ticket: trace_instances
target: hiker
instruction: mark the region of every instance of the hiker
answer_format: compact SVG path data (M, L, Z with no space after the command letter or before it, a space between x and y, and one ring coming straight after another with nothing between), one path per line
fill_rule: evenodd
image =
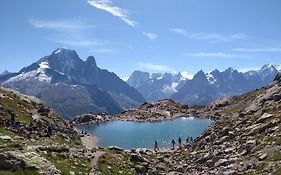
M0 118L0 125L1 127L5 125L5 121L2 117L1 115Z
M187 137L186 142L187 145L189 143L189 139L191 138Z
M47 129L47 134L49 137L53 134L53 130L51 126L49 125Z
M175 147L175 140L173 138L171 142L174 150Z
M11 112L10 114L11 118L10 117L10 122L13 127L14 124L16 115L15 112Z
M155 139L155 147L154 148L155 152L159 151L158 144L158 143Z
M181 147L181 143L182 141L181 137L178 138L179 146L180 147Z

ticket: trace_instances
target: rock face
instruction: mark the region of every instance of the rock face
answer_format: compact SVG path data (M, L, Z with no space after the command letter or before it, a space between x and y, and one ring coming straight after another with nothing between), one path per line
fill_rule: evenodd
M4 169L8 169L12 168L15 169L19 168L24 169L31 169L38 170L38 174L39 173L43 175L57 175L61 174L61 171L57 169L54 165L45 158L42 157L38 154L34 152L30 152L22 153L15 151L11 151L0 154L0 158L1 168Z
M129 86L116 75L113 73L97 67L94 57L90 56L86 61L81 60L75 51L61 48L52 52L49 56L45 56L35 63L29 66L24 68L17 73L13 73L0 76L0 82L2 86L15 89L25 94L35 96L41 99L58 112L62 116L67 119L71 119L77 115L89 112L106 112L112 114L120 112L124 109L132 107L144 102L144 98L133 88Z

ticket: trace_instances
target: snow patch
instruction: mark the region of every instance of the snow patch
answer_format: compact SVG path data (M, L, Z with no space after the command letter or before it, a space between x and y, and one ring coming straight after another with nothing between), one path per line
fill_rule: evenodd
M36 76L37 72L35 69L34 71L26 72L20 74L16 76L9 79L2 84L4 84L12 82L17 81L23 80L30 79Z
M193 76L195 75L191 74L187 73L189 72L180 72L183 78L180 80L193 79Z
M281 71L281 64L277 65L277 64L273 66L276 68L280 73Z
M177 92L176 86L177 87L179 83L173 83L169 86L164 86L162 90L161 91L167 96L173 95L172 94Z
M43 62L39 64L40 68L44 69L49 68L49 66L48 62Z
M216 80L217 81L211 73L207 73L206 76L210 84L215 84Z
M59 49L57 50L53 53L57 54L61 52L61 50Z
M43 62L38 65L40 66L37 70L37 74L35 79L37 79L39 81L49 83L51 82L51 77L47 76L45 72L46 69L49 69L49 65L48 62Z

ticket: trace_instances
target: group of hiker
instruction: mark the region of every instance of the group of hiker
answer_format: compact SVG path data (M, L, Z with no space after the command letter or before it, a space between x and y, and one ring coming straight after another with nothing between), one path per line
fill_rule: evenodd
M155 140L154 149L155 151L159 151L159 148L158 141ZM193 141L193 137L187 137L186 142L186 144L188 144L192 142ZM175 146L176 142L173 138L171 141L172 147L172 149L175 149ZM182 144L182 140L180 136L178 139L179 148L181 148Z
M0 115L0 127L2 127L15 133L19 135L25 135L29 138L31 138L33 134L37 133L41 136L45 136L49 137L53 135L53 130L52 126L44 124L43 123L42 121L38 120L33 120L27 124L23 124L22 122L16 120L16 116L17 118L18 116L15 112L11 111L9 111L10 117L10 119L3 119Z

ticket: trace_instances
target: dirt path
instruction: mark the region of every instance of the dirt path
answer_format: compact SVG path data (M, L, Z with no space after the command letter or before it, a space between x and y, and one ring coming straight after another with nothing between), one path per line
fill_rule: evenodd
M82 137L81 136L82 143L87 149L91 149L95 148L97 144L98 138L92 135L87 135Z
M104 152L97 151L96 153L95 151L94 157L91 161L91 164L90 162L92 169L90 173L90 175L98 175L97 170L97 165L99 158L103 153Z

